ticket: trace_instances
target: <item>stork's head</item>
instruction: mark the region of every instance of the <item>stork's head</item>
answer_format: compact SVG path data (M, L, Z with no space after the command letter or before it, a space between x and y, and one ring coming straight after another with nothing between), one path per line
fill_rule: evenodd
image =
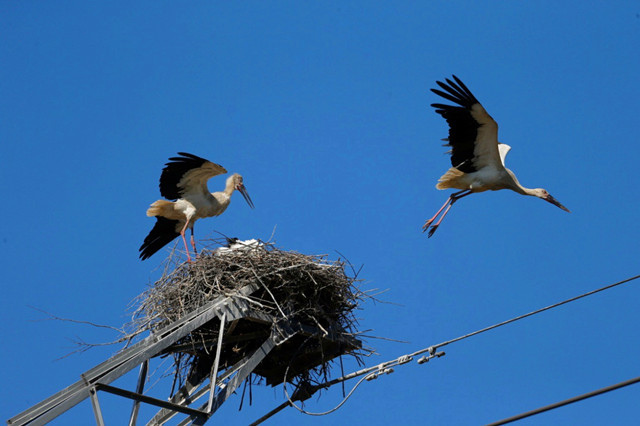
M243 183L243 177L239 174L235 173L229 177L227 181L227 185L231 184L234 189L239 191L242 195L251 208L254 208L254 205Z
M532 190L532 194L530 195L533 195L546 201L558 207L567 212L571 211L564 206L552 196L546 190L542 188L537 188Z

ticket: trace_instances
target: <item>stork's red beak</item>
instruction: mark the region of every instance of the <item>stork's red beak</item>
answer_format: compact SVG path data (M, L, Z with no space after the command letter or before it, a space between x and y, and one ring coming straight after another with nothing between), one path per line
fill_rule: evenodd
M243 184L239 184L236 188L243 196L246 201L251 208L254 208L254 205L244 185Z
M570 210L568 209L564 206L558 201L553 197L550 195L549 194L546 198L542 198L546 201L547 201L563 210L570 213Z

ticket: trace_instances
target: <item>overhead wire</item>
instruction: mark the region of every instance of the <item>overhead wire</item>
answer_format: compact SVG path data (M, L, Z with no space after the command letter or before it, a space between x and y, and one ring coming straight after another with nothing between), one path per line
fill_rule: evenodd
M395 359L370 367L359 370L346 375L311 387L307 393L308 397L303 399L301 398L295 400L302 400L307 399L318 390L325 389L335 384L344 382L363 375L367 375L357 383L338 406L333 409L320 413L312 413L304 410L297 406L285 390L286 401L256 421L251 425L257 425L288 406L292 406L301 412L310 415L323 415L328 414L336 410L345 403L355 390L365 379L372 380L376 378L381 374L389 374L395 371L392 367L410 362L417 356L428 352L429 356L424 356L417 361L420 364L427 362L431 359L446 355L443 351L437 352L438 349L448 345L517 321L598 293L638 279L640 275L637 275L599 288L562 301L501 322L449 340L419 350L409 354L403 355Z
M509 423L561 407L576 402L596 396L640 382L640 376L638 377L587 393L539 408L495 422L489 424L486 426L497 426Z
M592 295L615 287L640 278L640 274L630 278L611 284L563 301L536 310L493 325L436 345L434 347L438 348L473 336L525 318L560 306ZM426 352L428 348L416 352L411 355L415 355Z

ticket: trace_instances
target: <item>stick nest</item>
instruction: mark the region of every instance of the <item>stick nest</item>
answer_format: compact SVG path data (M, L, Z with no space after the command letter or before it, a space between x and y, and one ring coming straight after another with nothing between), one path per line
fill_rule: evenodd
M251 312L244 317L225 324L220 357L220 372L254 353L271 335L274 327L293 327L297 332L283 342L278 344L252 372L259 383L263 377L270 386L287 381L297 384L327 380L332 359L344 355L354 356L358 362L372 351L362 349L361 342L354 337L358 334L355 312L366 295L357 288L357 272L352 268L352 277L344 269L351 264L343 260L329 261L326 255L306 255L292 251L283 251L268 243L252 240L246 242L230 241L230 246L204 250L192 265L181 262L180 256L173 255L167 260L162 277L138 298L138 306L134 314L133 328L139 332L148 330L155 333L220 296L233 296ZM216 317L168 348L164 353L173 355L175 362L175 383L182 384L209 373L214 362L221 320ZM256 290L244 296L238 290L252 285Z

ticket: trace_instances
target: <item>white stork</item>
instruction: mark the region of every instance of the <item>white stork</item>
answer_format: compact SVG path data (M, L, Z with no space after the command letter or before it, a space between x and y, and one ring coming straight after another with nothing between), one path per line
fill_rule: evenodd
M208 217L217 216L224 212L230 203L230 198L234 190L238 190L243 196L251 208L255 207L244 186L242 176L236 173L232 175L227 179L224 191L210 193L207 186L207 179L228 172L225 168L200 157L179 151L180 157L170 157L161 174L159 188L162 196L172 201L158 200L151 204L146 213L149 217L155 216L157 221L139 249L141 260L147 259L178 236L182 236L189 264L191 260L185 236L186 229L191 228L191 244L197 256L194 238L194 224L197 219Z
M531 189L523 187L518 181L513 172L505 167L505 158L511 147L498 142L498 125L459 78L453 75L454 82L446 78L446 84L439 81L435 82L445 91L430 89L436 94L458 105L454 106L437 103L430 105L449 123L449 137L443 140L449 142L444 146L450 146L451 160L452 167L439 179L436 189L454 188L462 191L453 193L433 217L424 223L423 232L429 230L428 237L432 236L453 204L459 199L473 193L494 190L509 189L521 194L538 197L555 205L565 211L571 212L549 194L545 189L539 188ZM432 224L444 209L444 212L436 224Z

